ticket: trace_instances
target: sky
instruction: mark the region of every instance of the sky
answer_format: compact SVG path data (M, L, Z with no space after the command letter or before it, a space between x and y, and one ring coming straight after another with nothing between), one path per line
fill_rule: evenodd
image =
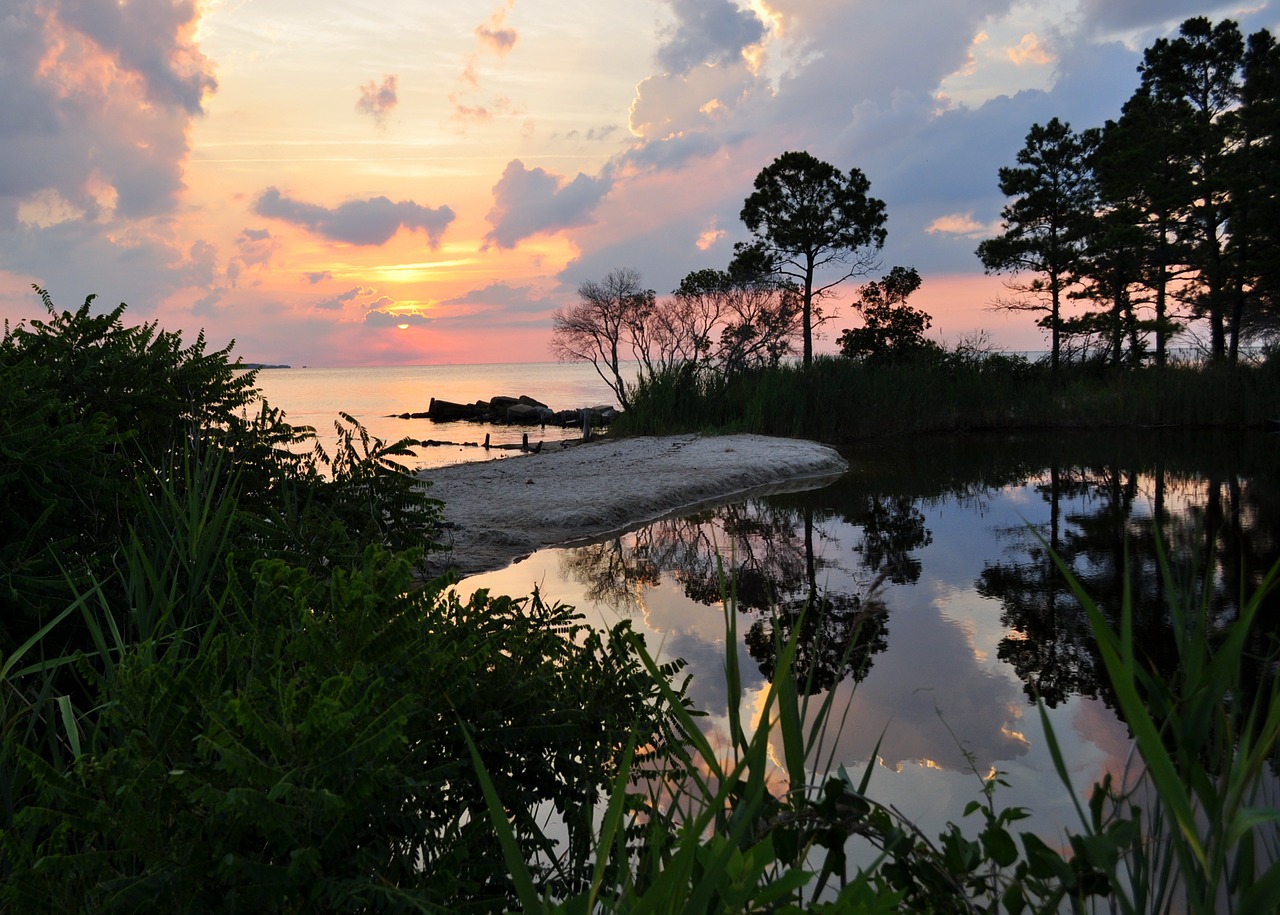
M892 0L89 0L0 0L0 317L12 322L44 315L32 284L47 288L60 307L74 308L92 293L105 308L127 302L126 318L226 345L248 362L336 366L547 361L553 309L575 303L577 286L622 267L638 270L646 286L666 295L693 269L727 267L735 243L749 237L738 215L756 174L784 151L803 150L842 169L860 168L886 206L888 238L875 279L894 265L915 266L924 282L910 303L934 316L933 335L947 343L984 330L995 345L1015 351L1044 346L1031 316L993 311L1005 279L985 276L973 250L999 228L998 168L1013 164L1030 126L1057 117L1082 130L1114 118L1137 85L1142 49L1192 15L1235 19L1244 31L1280 30L1280 0ZM858 323L846 304L817 345L830 352L841 329Z

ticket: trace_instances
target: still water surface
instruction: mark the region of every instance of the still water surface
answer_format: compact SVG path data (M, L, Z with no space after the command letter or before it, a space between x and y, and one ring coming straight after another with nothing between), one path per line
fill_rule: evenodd
M503 571L467 578L459 587L523 595L537 585L545 597L575 605L603 626L627 618L665 658L684 657L694 678L689 694L722 733L728 712L723 671L725 651L736 651L744 674L744 709L758 707L773 669L774 625L789 633L801 604L821 602L825 619L801 632L801 658L819 690L834 689L849 717L830 750L857 780L880 741L871 781L872 796L895 806L935 837L979 794L979 776L1007 773L996 803L1024 806L1036 814L1027 826L1049 837L1077 824L1069 795L1055 773L1033 699L1042 697L1080 795L1108 771L1118 778L1130 760L1130 737L1111 709L1111 698L1084 615L1047 556L1046 543L1065 557L1106 612L1116 613L1126 567L1137 584L1137 642L1167 677L1176 673L1153 552L1156 517L1174 540L1174 566L1181 572L1203 571L1208 555L1224 570L1213 578L1213 612L1224 621L1234 613L1235 597L1280 557L1280 491L1274 435L1179 434L923 439L849 450L850 472L833 485L813 492L763 497L654 524L595 545L543 550ZM737 584L737 644L726 646L716 556L733 569ZM1274 603L1264 615L1275 626L1280 610Z
M453 446L415 447L415 459L406 462L414 469L510 455L516 452L498 450L487 452L473 446L490 434L492 444L517 444L528 431L531 444L541 439L554 440L581 434L574 428L499 426L467 422L437 423L424 419L400 419L397 414L426 412L432 398L466 404L500 395L517 397L526 394L556 410L615 403L615 396L588 364L530 363L518 364L378 367L329 369L321 368L264 369L257 374L257 385L270 405L284 409L290 422L315 428L319 441L327 447L337 440L332 428L340 410L354 417L372 434L388 442L404 438L451 442Z
M956 437L887 443L847 450L851 471L823 490L748 500L660 522L590 546L544 550L506 569L468 578L459 587L520 595L538 587L545 598L573 604L602 626L627 618L664 657L688 660L692 697L713 732L726 726L725 652L737 652L744 677L743 709L756 707L772 673L773 626L789 631L800 605L821 600L826 616L801 634L803 659L819 690L834 690L849 716L830 747L835 765L846 765L856 779L871 764L873 797L895 806L934 837L979 794L979 776L1006 773L996 803L1032 809L1029 827L1049 837L1076 823L1071 800L1054 771L1033 698L1042 696L1079 795L1108 772L1118 777L1131 762L1129 734L1117 719L1084 616L1047 556L1046 544L1065 557L1107 613L1116 613L1126 568L1137 585L1137 641L1166 676L1175 671L1153 551L1156 518L1173 544L1174 566L1187 575L1201 574L1212 557L1213 612L1224 621L1233 615L1236 597L1280 557L1280 439L1263 434L1181 433ZM379 437L424 439L518 441L522 429L387 418L387 414L424 411L431 397L466 402L499 394L529 394L556 409L611 402L610 393L588 365L531 365L263 371L258 380L269 402L324 433L338 409L352 413ZM736 645L726 645L716 557L732 567L738 588ZM419 448L417 467L485 457L480 448ZM1263 616L1280 629L1280 608L1274 600Z

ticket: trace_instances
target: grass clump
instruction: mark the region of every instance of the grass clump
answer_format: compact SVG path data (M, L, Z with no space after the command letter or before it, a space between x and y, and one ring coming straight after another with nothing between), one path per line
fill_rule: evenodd
M1055 375L1046 367L1009 355L928 352L917 358L888 362L867 362L838 357L816 358L811 366L783 365L731 375L680 368L642 378L635 390L632 407L618 422L620 433L650 435L684 432L752 433L808 438L839 445L886 436L995 430L1028 430L1169 426L1258 429L1280 418L1280 361L1231 367L1186 365L1135 368L1086 365L1066 365Z
M980 776L977 797L964 810L969 826L952 823L934 840L874 799L870 764L859 782L820 754L825 740L840 728L843 714L796 675L796 630L778 649L778 664L755 723L743 718L735 651L727 652L725 674L730 695L728 751L719 751L699 729L697 718L663 687L676 742L656 755L657 768L636 763L641 748L630 741L594 836L592 880L579 893L557 897L521 860L507 822L511 812L480 759L474 759L498 836L506 836L507 857L526 912L1036 912L1273 912L1280 906L1279 812L1258 797L1280 747L1280 688L1272 665L1265 683L1243 683L1245 654L1256 649L1257 610L1280 579L1278 564L1231 622L1217 626L1210 618L1208 596L1178 582L1161 554L1182 665L1177 680L1163 681L1147 667L1132 643L1128 598L1115 630L1063 565L1097 637L1140 763L1123 785L1107 776L1093 786L1087 803L1075 801L1081 824L1056 842L1016 827L1030 812L997 804L1002 773ZM1043 725L1064 787L1076 798L1056 737L1041 705ZM734 600L725 594L726 643L736 644ZM850 853L860 842L873 851L871 863L853 868ZM642 644L635 649L652 674L662 673Z

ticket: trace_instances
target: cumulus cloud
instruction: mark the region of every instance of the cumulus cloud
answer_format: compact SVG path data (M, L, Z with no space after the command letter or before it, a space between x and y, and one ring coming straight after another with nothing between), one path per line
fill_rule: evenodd
M649 77L639 84L630 109L629 120L632 133L644 140L659 140L694 131L705 131L729 119L735 110L757 97L765 84L740 62L731 66L700 66L681 75L666 74Z
M431 249L439 247L442 234L456 216L448 206L426 207L411 201L393 202L385 196L345 202L333 209L296 200L271 187L264 191L254 203L253 211L261 216L283 220L305 228L331 240L362 246L383 244L391 239L401 227L426 232Z
M204 95L217 88L207 60L194 45L194 28L199 16L198 4L191 0L134 0L128 3L105 3L98 0L63 0L53 3L54 16L66 26L77 31L114 59L117 66L140 77L148 103L167 107L178 107L191 114L202 113Z
M740 60L747 49L763 41L767 33L765 25L753 11L741 8L730 0L666 0L677 21L664 29L661 35L663 42L657 52L657 62L667 73L682 74L702 64L724 64Z
M513 249L521 240L539 234L588 225L593 221L593 211L609 191L613 180L606 175L593 177L580 173L571 180L548 172L541 168L526 168L521 160L512 160L493 189L495 203L486 218L494 228L485 236L485 248Z
M199 11L195 3L166 0L135 0L130 4L100 3L89 0L9 0L0 23L0 85L4 86L0 115L0 228L14 228L21 206L37 213L57 201L51 216L70 213L76 219L134 218L171 212L182 185L181 173L188 151L188 128L193 117L202 113L204 97L217 88L211 65L193 42Z
M377 84L372 79L360 87L360 97L355 107L358 112L371 116L377 123L382 124L391 111L398 105L397 76L393 74L384 77L382 84Z
M1042 66L1050 63L1055 59L1038 36L1033 33L1028 33L1023 35L1018 45L1007 49L1006 53L1009 59L1017 66Z

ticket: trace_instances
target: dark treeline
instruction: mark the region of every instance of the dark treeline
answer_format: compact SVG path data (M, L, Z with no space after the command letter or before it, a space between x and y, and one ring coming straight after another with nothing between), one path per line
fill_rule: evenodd
M1207 323L1209 358L1236 363L1242 343L1272 338L1277 330L1277 283L1280 278L1280 145L1280 47L1266 29L1245 38L1234 21L1185 20L1177 37L1159 39L1144 52L1140 85L1114 121L1078 132L1057 118L1031 127L1015 166L999 170L1000 190L1012 199L1003 211L1004 232L982 243L976 252L989 272L1018 274L1002 307L1044 314L1039 322L1050 335L1052 364L1075 353L1091 351L1115 362L1144 360L1153 344L1155 363L1164 365L1170 338L1193 319Z
M959 349L949 352L928 350L915 358L883 362L831 357L817 359L810 367L783 364L735 376L677 370L642 380L633 396L633 408L621 417L616 430L623 434L662 434L692 431L744 432L809 438L839 445L898 435L1004 430L1067 429L1114 427L1261 428L1280 418L1280 365L1274 357L1260 365L1148 367L1119 371L1091 364L1065 366L1057 372L1017 357Z
M860 322L838 335L840 362L876 369L876 376L814 357L812 338L834 315L828 301L842 282L882 270L878 257L885 241L885 209L860 170L841 171L804 153L785 152L760 172L740 216L753 237L739 246L728 268L694 271L665 299L644 288L636 271L623 269L579 288L579 303L555 313L552 350L563 359L590 361L634 417L629 429L652 433L684 428L749 430L848 441L883 432L1091 425L1257 424L1280 416L1265 389L1269 375L1232 378L1191 372L1184 377L1105 379L1095 369L1171 365L1171 341L1194 330L1210 368L1241 366L1242 349L1269 352L1280 330L1280 188L1280 47L1266 29L1245 38L1235 22L1184 21L1177 36L1157 40L1144 54L1139 87L1113 121L1077 132L1058 118L1031 127L1014 166L999 169L999 187L1008 196L1000 234L981 243L976 253L989 273L1008 274L1008 294L993 307L1032 314L1049 339L1048 373L995 351L981 332L948 348L926 337L933 317L907 304L923 280L915 268L896 265L858 290L851 304ZM1087 365L1089 372L1063 375L1064 365ZM635 384L623 378L631 363L640 367ZM785 367L796 360L807 370L796 376ZM856 403L858 416L832 415ZM884 370L912 366L904 377Z

